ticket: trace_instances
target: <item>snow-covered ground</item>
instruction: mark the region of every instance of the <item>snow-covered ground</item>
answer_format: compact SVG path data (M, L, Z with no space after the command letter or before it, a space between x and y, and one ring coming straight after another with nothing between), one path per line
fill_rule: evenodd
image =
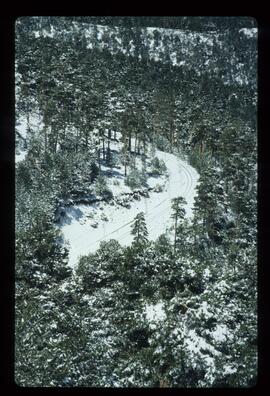
M35 114L30 114L29 117L29 125L25 117L21 117L16 120L16 125L15 129L19 134L21 140L27 140L27 136L29 128L33 133L37 134L42 128L44 124L43 125L42 119L39 115ZM17 147L16 146L15 160L16 164L24 159L27 153L27 151L28 150Z
M103 202L87 205L81 204L66 208L64 217L61 222L60 226L65 240L69 246L69 265L72 267L76 266L79 256L84 255L97 250L101 241L107 241L111 239L117 239L121 245L130 245L134 237L130 233L134 217L140 212L144 212L149 236L149 240L154 240L168 228L172 225L171 214L171 199L182 195L186 199L187 203L185 208L187 217L191 217L196 185L199 177L197 171L186 162L176 157L175 155L157 150L156 154L158 158L163 159L168 169L168 178L166 182L164 190L160 192L151 191L148 198L142 196L140 200L130 200L130 208L126 208L121 206ZM164 183L164 178L159 177L157 178L151 178L147 183L152 187L155 185ZM112 185L111 187L115 197L121 195L121 188L113 189ZM99 223L95 229L93 226L93 221ZM122 184L123 188L122 191L127 192L126 186Z
M26 156L27 152L26 150L22 151L24 150L20 150L18 154L15 154L15 162L18 163L24 160Z

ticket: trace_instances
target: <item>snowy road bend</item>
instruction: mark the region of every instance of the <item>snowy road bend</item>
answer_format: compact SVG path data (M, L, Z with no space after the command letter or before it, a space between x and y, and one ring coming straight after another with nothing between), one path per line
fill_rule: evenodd
M76 266L79 256L85 255L98 249L100 242L112 239L117 239L121 245L128 245L132 242L133 237L130 233L130 227L137 213L144 212L150 240L154 240L169 227L172 225L171 218L171 199L181 195L186 199L187 203L185 208L187 217L192 217L192 208L195 194L195 190L199 177L197 171L186 162L169 153L158 151L155 153L159 158L164 160L168 170L168 178L164 189L160 192L151 191L148 198L144 197L139 200L130 201L130 209L124 207L103 202L92 205L86 205L82 204L73 206L66 209L66 216L64 217L60 226L63 233L64 239L69 244L69 265L72 267ZM148 183L152 187L162 182L161 178L150 178ZM94 229L91 225L93 217L98 222L98 226Z

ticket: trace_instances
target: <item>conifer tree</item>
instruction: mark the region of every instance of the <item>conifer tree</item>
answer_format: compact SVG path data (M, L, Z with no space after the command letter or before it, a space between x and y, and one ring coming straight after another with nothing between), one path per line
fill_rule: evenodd
M139 245L140 246L145 245L148 240L147 238L148 236L148 231L146 225L144 214L145 213L141 212L137 214L134 220L134 223L131 232L131 234L135 236L134 237L133 243L138 246Z
M179 197L173 199L172 202L172 214L171 216L174 221L174 253L176 250L177 239L177 235L179 232L179 226L182 221L183 223L184 217L186 212L183 206L187 203L185 199L183 197L179 196Z

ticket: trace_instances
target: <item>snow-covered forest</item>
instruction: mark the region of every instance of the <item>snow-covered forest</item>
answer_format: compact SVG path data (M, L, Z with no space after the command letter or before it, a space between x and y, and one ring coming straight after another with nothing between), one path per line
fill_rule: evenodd
M15 362L15 381L20 386L63 387L165 387L172 388L251 387L257 382L257 256L256 248L257 216L257 28L253 19L244 17L21 17L16 22L15 88L16 92L16 251Z

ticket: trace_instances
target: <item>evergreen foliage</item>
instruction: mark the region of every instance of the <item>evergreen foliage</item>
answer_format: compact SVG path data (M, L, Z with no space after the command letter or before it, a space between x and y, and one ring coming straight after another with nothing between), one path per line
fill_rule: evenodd
M131 234L134 235L134 245L138 246L144 246L147 241L148 232L147 229L143 212L141 212L135 217L134 222L134 223L131 230Z

